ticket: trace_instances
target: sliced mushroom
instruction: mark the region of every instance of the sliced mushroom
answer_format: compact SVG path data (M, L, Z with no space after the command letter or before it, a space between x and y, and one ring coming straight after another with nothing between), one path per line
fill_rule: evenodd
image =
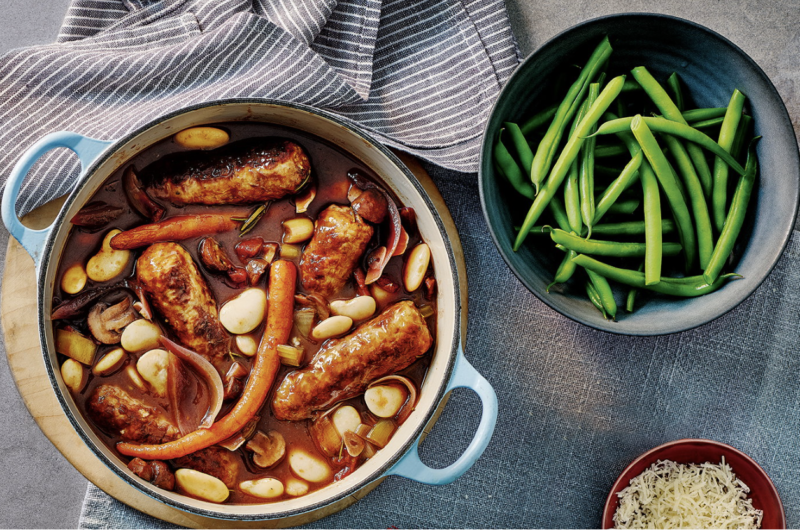
M215 272L228 272L234 269L235 266L227 255L225 251L215 239L210 237L206 237L200 242L199 251L201 260L208 269Z
M130 298L127 297L115 305L108 307L103 303L96 304L89 313L87 322L90 330L95 338L100 342L104 344L116 344L120 342L123 328L138 318L135 309L133 309Z
M256 465L262 468L268 468L275 465L282 460L286 452L286 443L284 437L277 431L272 430L265 434L260 431L247 443L246 448L254 453L253 460Z

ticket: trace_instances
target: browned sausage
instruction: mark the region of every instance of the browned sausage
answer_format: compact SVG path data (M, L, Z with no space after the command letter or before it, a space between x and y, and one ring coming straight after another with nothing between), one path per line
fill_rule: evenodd
M314 357L307 367L288 373L275 393L272 403L273 411L277 419L298 421L312 417L314 412L327 409L337 402L353 397L363 392L371 381L406 368L430 348L433 339L423 317L412 301L401 301L384 310L379 316L360 326L349 336L328 342Z
M106 384L97 386L90 396L86 405L88 414L97 425L108 433L114 435L119 435L123 440L151 444L159 444L176 439L180 434L178 429L156 409L131 396L125 390L113 385Z
M229 351L230 338L219 322L217 305L206 283L189 253L181 245L170 242L153 244L145 250L137 261L136 274L152 305L185 346L203 356L216 365Z
M234 143L211 151L197 151L174 153L146 167L141 172L141 180L148 184L148 192L153 197L166 200L176 205L197 204L244 204L274 200L296 192L309 177L311 166L308 156L299 145L291 141L272 138L256 138Z
M334 204L325 209L317 219L313 237L304 250L299 267L303 289L329 297L341 290L353 272L367 245L373 234L373 228L356 215L351 208Z

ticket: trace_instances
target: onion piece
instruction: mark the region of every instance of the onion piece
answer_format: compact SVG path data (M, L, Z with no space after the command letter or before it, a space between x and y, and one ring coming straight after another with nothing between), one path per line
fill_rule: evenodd
M139 300L138 303L138 308L135 302L134 305L135 309L147 320L152 321L153 313L150 305L143 288L138 282L127 279L128 287L134 291Z
M310 335L314 322L316 312L310 308L303 308L294 312L294 323L298 330L304 337L308 337Z
M167 394L169 398L170 406L174 413L175 421L182 436L194 431L198 426L197 418L189 418L184 415L181 407L187 387L186 376L185 370L179 357L170 352L166 352L168 357L167 372Z
M409 237L408 233L405 229L401 227L401 231L397 246L393 254L393 258L395 256L400 256L405 253L407 249L409 241Z
M358 266L354 271L354 276L356 280L357 288L357 292L359 296L371 296L370 292L366 285L366 276L363 270Z
M182 360L190 364L207 383L210 393L211 403L208 411L198 427L206 429L211 427L223 404L224 389L222 380L219 373L210 362L198 354L170 340L162 335L159 339L163 346Z
M402 424L414 410L417 402L417 392L416 385L408 377L397 375L388 375L370 383L367 388L379 385L386 382L398 382L402 384L408 389L409 393L407 400L396 414L395 418L398 424Z
M317 191L316 184L312 181L306 189L301 193L295 197L296 213L305 213L311 203L315 199Z
M165 209L148 196L133 167L129 166L125 171L122 178L124 190L130 204L137 212L154 222L160 221L163 217L165 213Z
M311 293L309 294L295 294L295 302L301 305L313 307L319 320L324 320L330 317L329 303L323 296Z
M338 405L331 409L314 420L309 427L309 432L317 447L322 453L329 457L333 457L338 455L342 446L342 439L333 423L329 413L338 408Z
M241 431L240 431L230 438L217 444L230 451L235 451L240 447L254 435L261 416L255 416L245 424Z
M381 277L388 252L386 246L381 246L370 252L366 260L368 269L365 281L366 284L370 284L375 282Z

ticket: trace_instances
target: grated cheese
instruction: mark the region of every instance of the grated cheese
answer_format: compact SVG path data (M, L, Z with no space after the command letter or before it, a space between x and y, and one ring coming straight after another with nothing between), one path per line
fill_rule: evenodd
M723 457L720 464L681 464L668 460L659 460L639 475L631 480L629 485L619 493L619 505L614 516L615 528L719 528L723 529L746 528L760 528L763 512L753 508L752 501L747 495L750 491L746 484L736 477Z

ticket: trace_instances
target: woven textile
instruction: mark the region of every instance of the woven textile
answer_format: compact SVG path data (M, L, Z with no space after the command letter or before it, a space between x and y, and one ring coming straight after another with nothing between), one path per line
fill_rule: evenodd
M795 232L782 259L763 285L735 310L709 324L684 333L650 338L617 336L593 330L557 314L526 290L507 268L495 248L480 211L476 175L450 172L427 166L455 220L464 247L469 279L469 315L466 357L490 381L498 395L500 411L495 434L485 453L465 475L448 486L428 486L392 476L354 506L309 525L315 528L598 528L607 493L620 472L638 455L662 443L682 438L707 438L730 444L753 457L772 478L783 500L790 529L800 527L800 476L796 473L800 442L800 364L798 330L800 326L800 232ZM420 451L423 461L435 468L450 464L461 454L477 426L481 403L470 391L456 390ZM165 524L134 511L90 485L80 523L84 528L161 527Z
M49 132L69 130L100 139L112 140L170 111L205 101L236 97L270 97L329 109L369 130L385 143L458 171L475 171L482 127L500 87L519 61L502 0L158 0L73 0L56 44L11 51L0 59L0 120L5 130L0 142L0 180L4 180L24 149ZM44 156L24 184L19 204L20 215L69 191L78 172L78 161L69 151L61 149Z

